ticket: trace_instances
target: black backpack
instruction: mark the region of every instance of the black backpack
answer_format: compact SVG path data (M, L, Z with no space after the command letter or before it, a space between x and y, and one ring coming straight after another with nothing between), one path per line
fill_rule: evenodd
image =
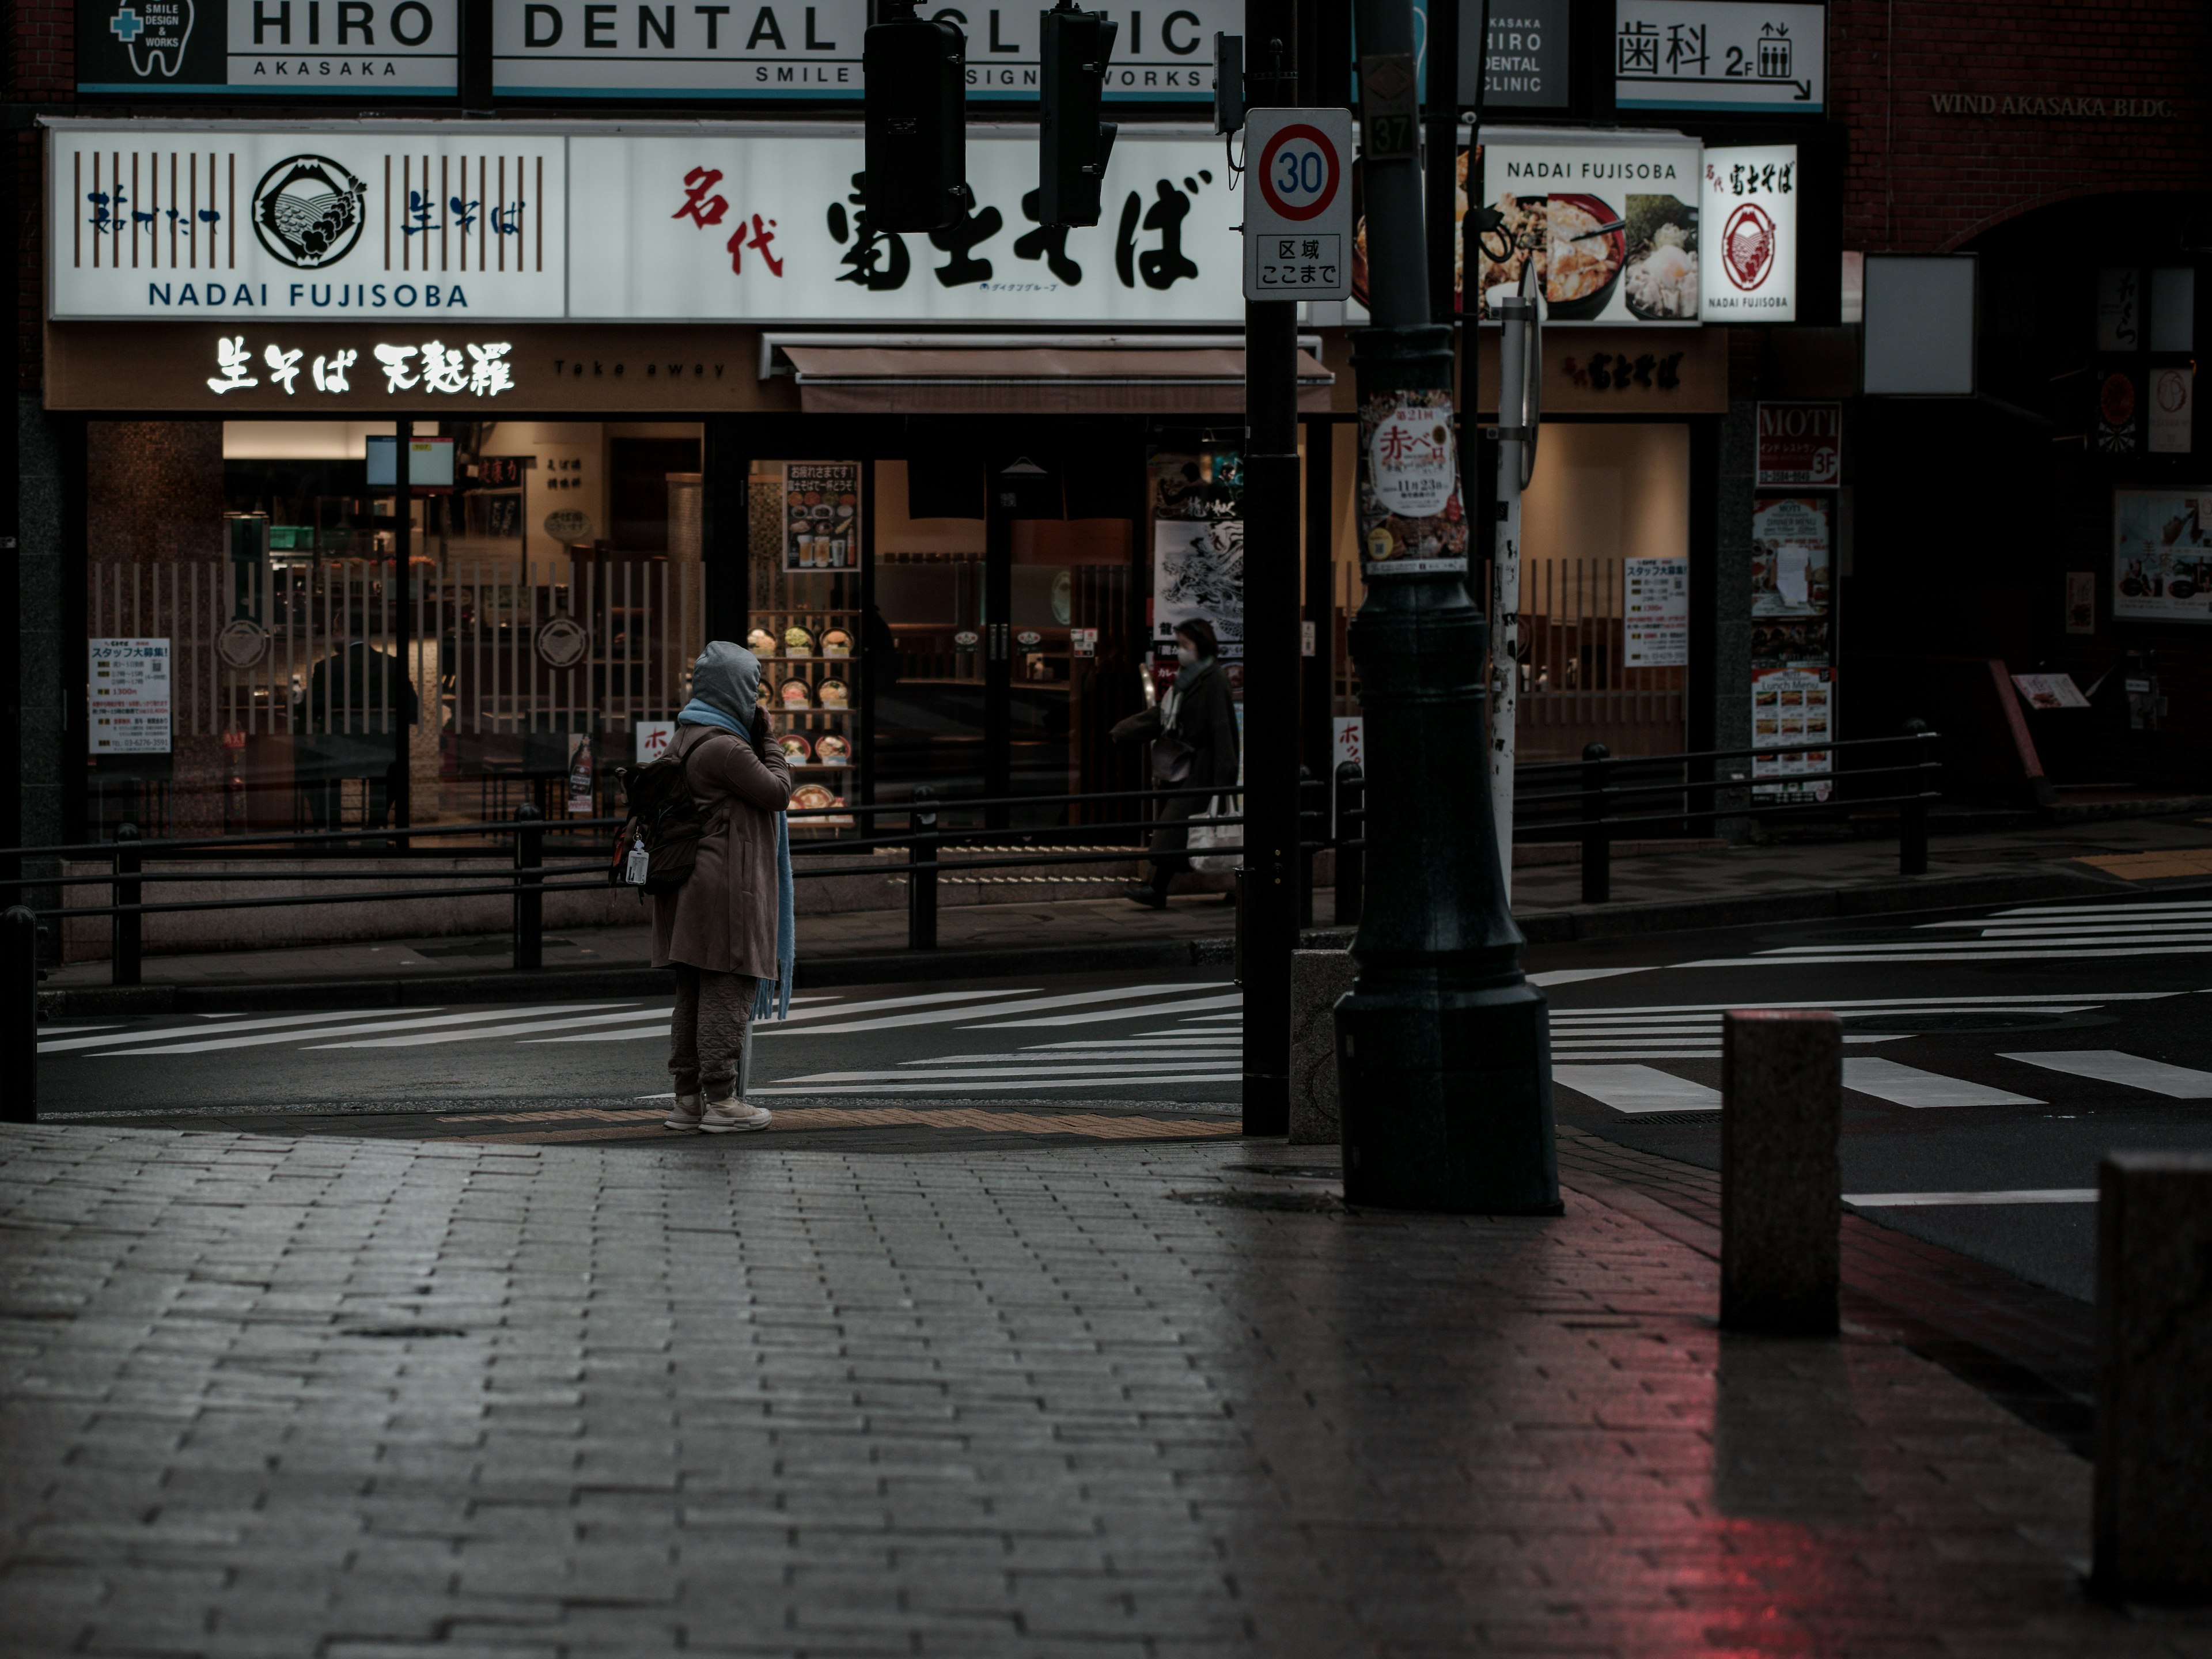
M689 750L683 754L668 754L636 769L617 769L617 775L625 793L629 816L617 836L609 873L610 883L639 887L647 896L674 893L690 878L696 864L700 839L709 831L712 811L700 805L688 780Z

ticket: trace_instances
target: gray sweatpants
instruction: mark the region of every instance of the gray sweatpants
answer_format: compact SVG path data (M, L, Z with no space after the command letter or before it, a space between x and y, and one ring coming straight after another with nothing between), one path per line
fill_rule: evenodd
M742 1096L748 1068L750 1020L759 981L754 976L705 970L678 963L674 965L677 985L669 1066L678 1094L703 1093L708 1102L725 1102Z

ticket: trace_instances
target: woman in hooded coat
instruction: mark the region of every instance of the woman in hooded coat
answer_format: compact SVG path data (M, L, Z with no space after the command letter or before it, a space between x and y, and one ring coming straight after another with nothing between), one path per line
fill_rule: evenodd
M792 792L787 761L770 737L765 711L756 706L762 665L751 653L732 642L712 641L694 663L691 700L680 713L668 755L678 758L696 801L709 815L692 873L680 887L653 897L653 965L673 967L677 981L670 1067L675 1079L675 1104L665 1122L668 1128L720 1133L765 1128L771 1114L741 1099L752 1018L763 982L782 979L787 858L781 819Z
M1188 769L1173 787L1179 790L1203 787L1227 793L1236 791L1242 767L1233 698L1224 673L1217 664L1218 642L1210 623L1194 617L1176 626L1178 672L1162 702L1117 723L1111 734L1121 741L1147 738L1176 746L1176 754L1188 754ZM1188 821L1206 804L1207 796L1179 793L1164 802L1151 842L1152 873L1148 883L1125 889L1125 896L1148 908L1165 908L1171 876L1188 866Z

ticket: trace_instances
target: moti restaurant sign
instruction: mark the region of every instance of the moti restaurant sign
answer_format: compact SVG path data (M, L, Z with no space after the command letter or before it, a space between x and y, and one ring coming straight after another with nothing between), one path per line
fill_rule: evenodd
M1756 486L1791 485L1835 486L1840 482L1841 432L1841 404L1834 402L1761 402L1757 405L1758 433Z
M191 96L268 94L293 97L337 94L351 99L452 97L458 92L458 0L76 0L76 61L80 96L149 95Z
M773 0L746 5L672 5L635 0L494 0L494 90L502 95L550 99L757 100L859 100L863 96L860 52L870 15L867 0ZM1231 0L1193 0L1132 9L1109 2L1103 9L1119 27L1105 95L1118 100L1204 101L1211 98L1212 33L1242 29L1243 10ZM933 9L933 14L965 30L969 99L1034 101L1039 97L1039 7L1030 4Z

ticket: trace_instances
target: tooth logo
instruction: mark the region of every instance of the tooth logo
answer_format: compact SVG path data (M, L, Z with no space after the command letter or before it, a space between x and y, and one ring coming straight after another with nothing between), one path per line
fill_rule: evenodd
M164 77L174 77L182 67L195 16L193 0L121 0L107 29L126 47L134 72L142 78L150 76L156 70Z
M279 162L264 173L253 195L252 214L255 230L265 250L283 263L301 270L321 269L340 260L356 246L364 222L366 185L343 167L325 156L302 154Z

